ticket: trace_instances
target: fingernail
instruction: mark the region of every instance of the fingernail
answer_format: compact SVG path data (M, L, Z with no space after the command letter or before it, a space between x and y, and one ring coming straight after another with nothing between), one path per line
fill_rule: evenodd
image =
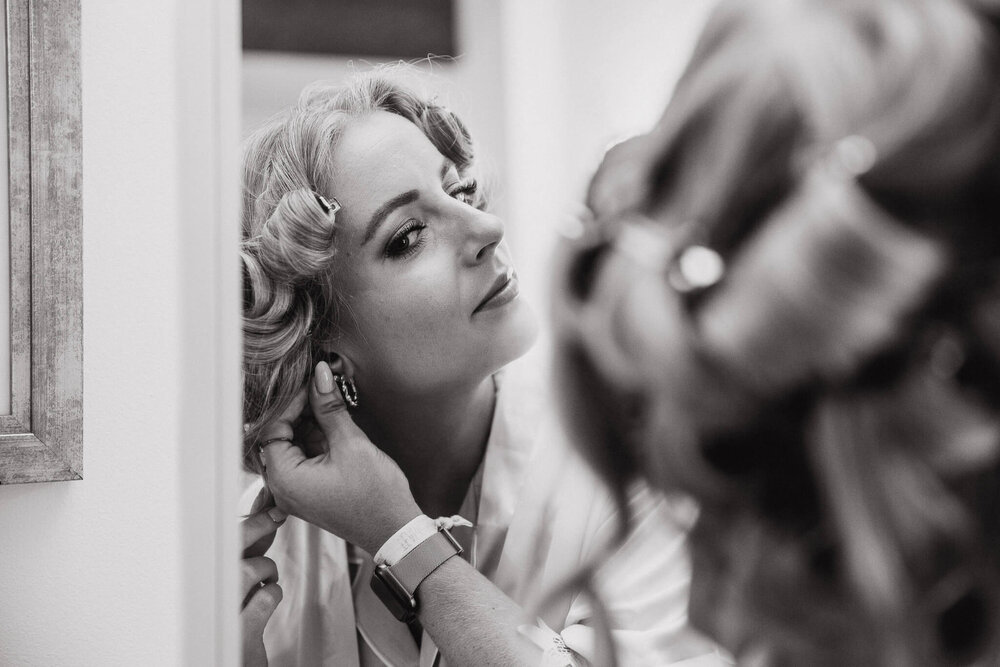
M315 382L317 391L321 394L328 394L332 392L334 388L334 383L332 373L327 363L322 361L317 364L315 374Z
M287 515L288 514L276 507L270 509L267 513L272 520L276 523L279 523L283 521L287 518Z

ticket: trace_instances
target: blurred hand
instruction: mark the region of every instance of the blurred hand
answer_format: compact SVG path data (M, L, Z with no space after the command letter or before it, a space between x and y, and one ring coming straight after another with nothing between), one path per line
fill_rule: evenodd
M241 575L241 590L244 594L240 614L243 654L243 666L248 667L259 667L268 665L262 636L265 626L282 598L282 589L277 585L278 574L275 562L263 555L273 542L278 528L285 521L285 513L273 505L273 498L265 486L255 498L249 517L242 522L243 549Z
M331 372L326 362L320 362L308 390L308 400L311 417L296 423L304 412L306 388L280 419L266 429L268 439L296 435L296 442L304 445L307 451L287 440L274 441L263 450L268 485L280 507L374 554L391 535L421 512L412 496L405 476L394 461L371 443L350 417L339 393L335 388Z

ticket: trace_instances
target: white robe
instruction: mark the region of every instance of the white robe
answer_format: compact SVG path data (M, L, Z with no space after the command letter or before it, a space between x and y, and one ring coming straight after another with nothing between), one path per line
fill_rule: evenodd
M498 375L498 397L483 464L462 509L474 516L475 528L467 538L470 562L516 602L561 636L566 645L584 659L593 660L598 633L594 627L594 607L584 594L566 595L538 607L545 597L614 538L617 514L610 495L567 443L549 408L534 400L541 394L511 374ZM337 537L291 516L283 525L267 555L276 562L284 597L265 629L264 640L271 666L368 667L382 665L424 667L444 664L426 631L419 650L406 625L396 621L370 591L371 558ZM684 514L690 521L690 511L638 486L629 498L636 528L597 571L597 591L610 616L615 645L621 665L678 665L700 667L733 664L687 625L687 604L690 569L685 547ZM248 509L261 484L259 479L247 489L242 508Z

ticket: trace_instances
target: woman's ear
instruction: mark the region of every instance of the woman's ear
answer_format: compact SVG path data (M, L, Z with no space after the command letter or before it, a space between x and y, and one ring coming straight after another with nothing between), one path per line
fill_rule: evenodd
M346 356L335 352L330 351L325 354L325 360L328 364L332 372L350 378L354 378L354 366Z

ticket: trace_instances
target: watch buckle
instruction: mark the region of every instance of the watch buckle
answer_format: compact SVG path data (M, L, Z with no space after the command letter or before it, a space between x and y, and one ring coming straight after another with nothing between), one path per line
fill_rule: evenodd
M464 549L452 534L445 528L442 526L438 528L438 532L443 534L456 551L456 555L461 555L464 553Z

